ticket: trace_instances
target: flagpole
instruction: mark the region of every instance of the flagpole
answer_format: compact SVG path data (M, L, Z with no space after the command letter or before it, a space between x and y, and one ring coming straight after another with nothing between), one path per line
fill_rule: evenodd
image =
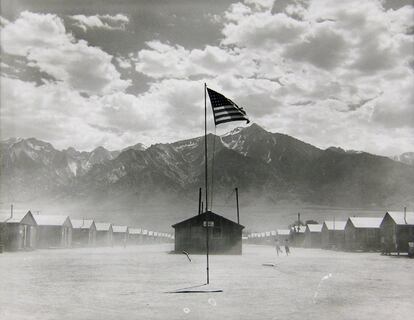
M205 111L204 109L205 117L205 186L206 192L205 190L206 213L208 210L208 167L207 163L208 159L207 154L207 111L206 92L206 83L204 83L204 103Z
M206 231L206 267L207 279L206 283L209 284L209 229L208 222L209 224L208 205L208 167L207 162L208 164L207 147L207 104L206 100L207 88L206 83L204 83L204 96L205 118L205 186L206 192L205 190L206 196L205 194L206 200L206 212L205 221L206 227L205 225Z

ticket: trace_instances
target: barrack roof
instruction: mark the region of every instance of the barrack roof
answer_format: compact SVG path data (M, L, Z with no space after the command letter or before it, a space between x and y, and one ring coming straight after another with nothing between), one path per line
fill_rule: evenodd
M341 231L345 230L346 221L325 221L324 223L327 229L330 230L336 230Z
M34 218L36 222L39 226L62 226L68 223L71 227L72 226L70 218L68 216L58 215L33 215Z
M107 223L97 222L95 224L97 232L98 231L109 231L110 229L112 224L111 223Z
M33 217L33 216L30 210L26 212L22 211L21 211L17 213L13 213L13 217L11 217L10 213L4 214L0 213L0 223L10 223L10 224L14 223L28 225L32 226L36 226L37 224Z
M8 214L0 214L0 223L20 223L26 215L28 213L13 213L13 217L11 217L10 213Z
M404 212L402 211L389 211L387 212L397 225L414 225L414 212L406 212L405 217L404 216Z
M320 224L308 224L307 227L308 228L310 232L315 232L315 233L323 231L322 230L322 226L324 225Z
M209 218L213 218L215 216L220 218L233 224L237 225L241 228L244 229L244 226L238 223L224 217L218 214L208 210ZM179 225L187 222L191 220L196 219L204 218L207 213L208 212L205 212L187 219L177 223L171 226L174 228Z
M278 229L277 232L278 235L290 235L290 230L288 229Z
M113 225L112 228L113 228L113 232L116 233L127 233L128 231L128 226Z
M142 234L142 229L138 228L130 228L129 230L129 234Z
M350 217L349 220L351 221L355 228L380 228L380 225L383 219L384 218L372 217Z
M90 219L71 219L73 229L90 229L92 226L94 222L94 220Z

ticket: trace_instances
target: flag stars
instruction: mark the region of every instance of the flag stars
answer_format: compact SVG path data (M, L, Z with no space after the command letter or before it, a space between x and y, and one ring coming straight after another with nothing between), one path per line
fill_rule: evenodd
M214 116L215 124L216 125L223 123L234 121L245 121L250 122L246 116L246 112L229 99L219 93L207 88L211 103L213 111Z

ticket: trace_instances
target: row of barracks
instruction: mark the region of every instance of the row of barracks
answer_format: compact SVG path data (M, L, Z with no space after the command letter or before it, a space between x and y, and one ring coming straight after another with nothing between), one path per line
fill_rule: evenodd
M287 241L293 246L311 248L338 249L352 251L381 251L387 253L395 252L399 254L408 252L409 244L414 245L414 212L407 212L387 211L383 217L350 217L344 221L325 221L321 224L309 224L305 226L295 226L290 229L281 229L274 231L248 234L247 240L249 243L260 244L272 244L276 238L282 243Z
M24 213L20 212L6 214L0 213L0 253L4 250L9 251L27 250L39 248L60 248L104 246L123 246L150 243L156 243L169 242L173 241L173 235L159 232L108 223L96 222L92 219L73 219L68 216L56 215L34 215L29 211Z

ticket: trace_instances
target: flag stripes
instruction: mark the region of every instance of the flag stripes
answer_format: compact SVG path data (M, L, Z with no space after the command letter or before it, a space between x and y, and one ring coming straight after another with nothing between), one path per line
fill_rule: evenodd
M245 121L246 119L247 118L240 116L236 116L238 117L229 117L218 120L215 121L216 126L217 125L223 123L235 121Z
M223 123L234 121L247 121L249 124L249 120L247 117L246 113L242 108L237 106L234 102L219 93L207 88L208 93L212 107L214 116L215 124L216 125Z

